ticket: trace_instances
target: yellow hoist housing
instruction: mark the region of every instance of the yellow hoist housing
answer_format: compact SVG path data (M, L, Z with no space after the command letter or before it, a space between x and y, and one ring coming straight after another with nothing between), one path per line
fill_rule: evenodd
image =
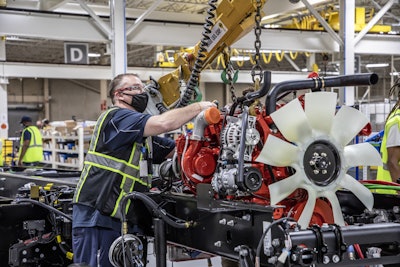
M210 40L207 49L204 53L202 69L206 68L224 49L230 46L246 34L250 32L255 24L255 17L257 9L257 1L229 0L221 0L215 10L215 18L213 18L213 25L210 30ZM190 77L191 70L196 58L202 42L198 42L194 47L174 55L174 62L170 61L158 62L158 66L163 67L177 67L176 70L161 77L158 82L160 86L159 90L163 96L163 101L166 106L170 106L178 100L180 96L179 85L179 80L183 80L187 81ZM260 13L261 17L263 16L262 7L265 3L265 0L259 0L260 8Z

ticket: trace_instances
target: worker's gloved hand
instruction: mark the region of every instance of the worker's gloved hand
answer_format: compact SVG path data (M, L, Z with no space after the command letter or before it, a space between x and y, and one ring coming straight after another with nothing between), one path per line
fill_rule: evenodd
M197 102L197 103L199 106L201 111L204 110L205 110L211 107L216 107L216 104L212 102L208 101L200 101L202 102Z

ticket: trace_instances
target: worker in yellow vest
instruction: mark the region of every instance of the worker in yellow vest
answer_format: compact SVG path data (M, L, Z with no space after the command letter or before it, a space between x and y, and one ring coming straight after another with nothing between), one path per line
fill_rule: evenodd
M34 166L43 160L43 155L42 136L40 130L36 126L32 125L32 119L27 116L23 116L20 122L24 128L21 134L20 143L19 153L18 166Z
M394 85L390 90L389 95L392 96L397 86L398 90L398 100L392 109L388 116L386 120L383 137L380 150L382 158L383 166L378 166L377 179L378 180L389 182L400 182L400 79L398 79ZM390 194L396 194L397 192L395 190L379 189L375 192L379 193Z
M6 153L3 153L2 144L2 139L0 139L0 166L3 166L4 164L3 159L4 155L2 155Z

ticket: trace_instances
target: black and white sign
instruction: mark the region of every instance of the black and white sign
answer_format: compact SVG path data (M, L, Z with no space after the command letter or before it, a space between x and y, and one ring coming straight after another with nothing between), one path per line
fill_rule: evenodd
M68 64L87 64L89 63L88 56L88 44L86 43L64 43L64 47L65 63Z

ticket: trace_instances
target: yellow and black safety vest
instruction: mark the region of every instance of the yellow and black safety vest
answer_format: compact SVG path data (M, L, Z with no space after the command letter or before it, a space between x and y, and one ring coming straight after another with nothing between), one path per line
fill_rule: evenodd
M394 125L398 125L396 126L400 128L400 110L398 109L390 116L385 125L384 134L382 139L381 148L380 150L383 164L382 166L378 166L377 175L377 180L392 182L391 176L387 166L388 156L386 145L387 141L387 137L389 132L389 129ZM389 194L396 194L396 191L394 190L379 189L375 191L378 193Z
M26 131L30 132L31 136L29 146L25 154L22 159L22 162L26 163L39 162L43 160L43 153L42 136L39 129L35 126L29 126L23 129L21 136L20 141L19 155L21 155L21 152L24 141L23 138L25 131Z
M139 163L142 157L142 149L143 145L139 143L133 143L131 147L127 147L120 151L109 151L105 145L103 137L104 129L115 113L120 108L112 108L102 113L97 121L87 154L85 158L84 165L73 200L74 203L78 203L95 208L105 215L121 219L120 204L123 197L133 191L148 191L151 182L140 177ZM128 201L126 206L125 213L129 211L130 201Z

